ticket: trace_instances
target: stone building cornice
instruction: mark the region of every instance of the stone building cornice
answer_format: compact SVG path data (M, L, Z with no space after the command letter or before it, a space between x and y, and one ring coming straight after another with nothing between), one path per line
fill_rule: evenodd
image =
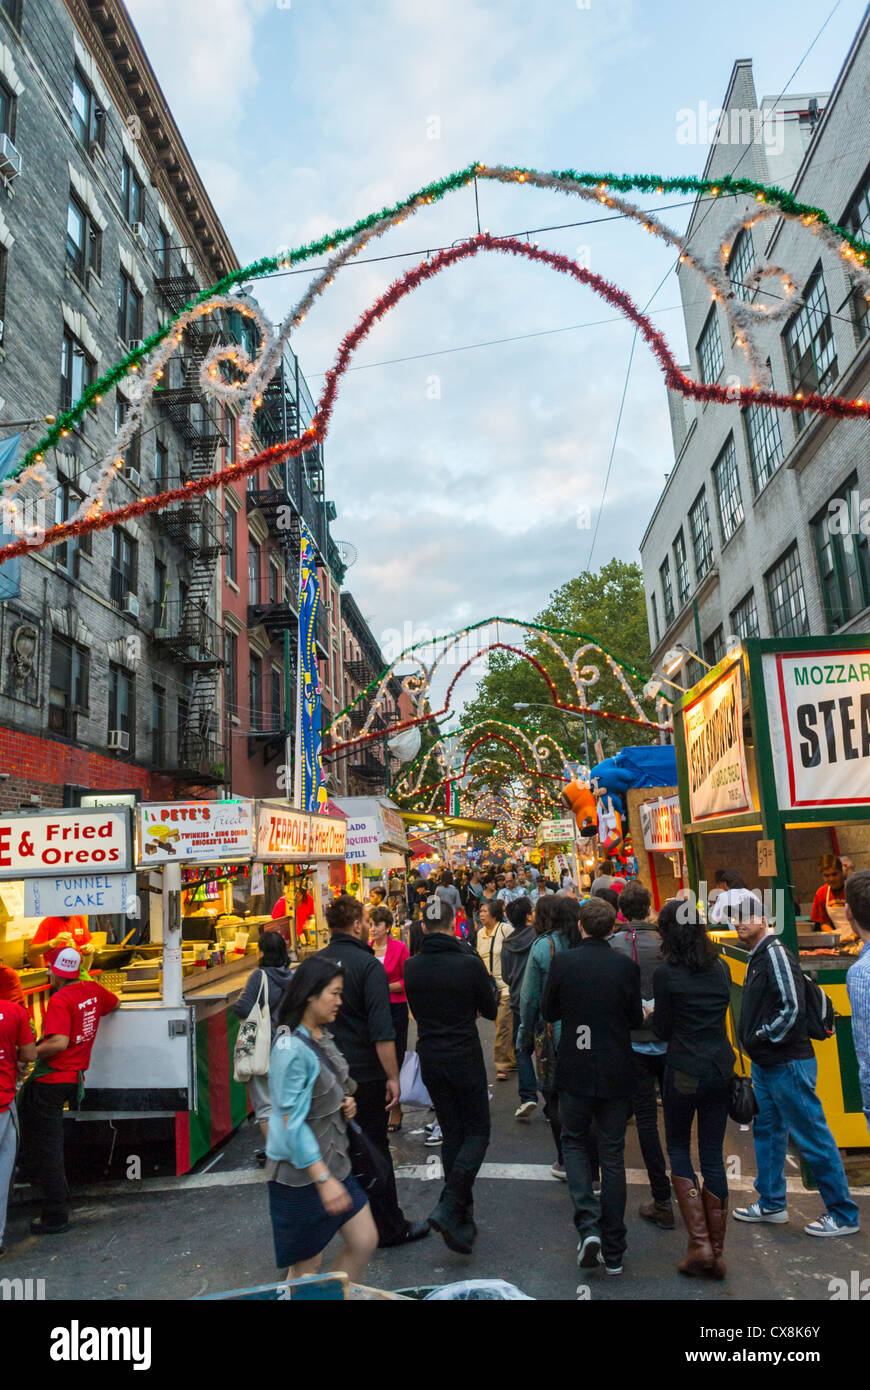
M131 19L122 0L65 0L67 9L123 117L137 116L145 136L137 144L159 194L163 197L185 240L195 246L205 279L212 283L240 265L175 121Z

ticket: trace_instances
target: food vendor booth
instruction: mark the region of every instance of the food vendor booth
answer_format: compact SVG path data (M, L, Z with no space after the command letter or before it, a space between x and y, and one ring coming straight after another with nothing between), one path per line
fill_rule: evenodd
M560 883L562 873L569 873L573 882L580 887L582 871L588 877L592 864L577 851L575 821L567 816L563 818L545 820L538 823L535 833L535 844L541 854L542 868L545 877Z
M371 887L379 885L388 893L390 876L397 873L406 874L410 849L406 829L398 806L386 796L372 797L336 797L335 804L347 817L347 889L362 899L368 898Z
M808 911L820 882L819 861L822 854L849 855L856 869L870 868L870 636L744 640L682 697L673 710L680 806L690 885L703 903L720 867L734 869L765 900L765 913L786 946L799 955L801 967L830 996L836 1013L835 1038L814 1044L818 1065L818 1092L837 1143L842 1148L868 1149L870 1140L863 1114L845 978L859 947L851 932L815 933ZM731 973L736 1016L748 957L733 932L714 932Z

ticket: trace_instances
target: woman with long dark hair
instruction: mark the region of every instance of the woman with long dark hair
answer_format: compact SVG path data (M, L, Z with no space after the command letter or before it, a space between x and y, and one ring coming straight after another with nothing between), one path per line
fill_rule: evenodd
M230 1005L239 1019L246 1019L265 989L265 1000L270 1011L272 1040L274 1041L277 1024L277 1016L284 992L291 978L290 962L285 938L278 930L271 929L260 932L258 968L252 972L241 995ZM267 1075L260 1076L254 1075L247 1084L249 1100L265 1141L271 1110L271 1104ZM266 1163L265 1150L255 1150L255 1156L261 1167Z
M278 1014L278 1029L272 1049L269 1078L272 1107L266 1146L269 1199L277 1265L288 1268L288 1278L318 1271L323 1250L340 1230L343 1243L335 1265L359 1283L379 1238L367 1199L351 1172L346 1125L357 1109L353 1096L356 1085L326 1026L334 1021L342 1000L343 969L329 958L317 955L307 958L297 969L285 993Z
M667 1148L672 1171L671 1180L688 1234L687 1254L677 1267L681 1273L724 1279L727 1270L722 1258L729 1195L722 1151L728 1118L729 1082L733 1072L734 1053L727 1036L725 1023L730 997L730 976L692 903L671 900L660 911L658 923L664 960L653 976L654 1004L652 1027L658 1037L668 1042L662 1093ZM691 1156L692 1126L695 1121L704 1188L700 1191Z

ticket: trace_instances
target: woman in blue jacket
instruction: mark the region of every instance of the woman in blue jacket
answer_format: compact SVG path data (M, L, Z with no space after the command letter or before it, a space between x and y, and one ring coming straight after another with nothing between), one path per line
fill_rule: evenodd
M579 944L579 902L573 898L553 896L538 897L534 910L534 927L541 932L530 951L522 985L516 1046L521 1050L533 1044L536 1035L543 1033L542 1007L551 963L557 953ZM554 1084L555 1055L560 1041L561 1023L552 1024L551 1058L549 1068L544 1058L538 1058L538 1085L544 1097L544 1113L550 1124L558 1157L551 1169L553 1176L567 1182L561 1143L561 1124L558 1105L558 1096Z
M288 1268L288 1279L318 1271L323 1250L340 1230L343 1242L334 1267L347 1273L352 1282L361 1282L367 1263L379 1240L366 1196L351 1173L346 1124L355 1115L354 1081L326 1026L334 1021L342 1000L343 970L328 958L313 955L299 966L284 996L278 1016L278 1029L271 1053L269 1084L272 1106L266 1145L269 1200L277 1265Z

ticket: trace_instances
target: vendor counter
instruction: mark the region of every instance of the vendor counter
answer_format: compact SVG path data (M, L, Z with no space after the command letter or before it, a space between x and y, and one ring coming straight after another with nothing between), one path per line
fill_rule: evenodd
M852 952L839 951L825 945L831 938L819 932L815 938L820 944L815 949L799 950L800 967L805 974L814 979L831 1000L835 1011L835 1033L831 1039L813 1042L818 1068L817 1092L824 1108L827 1120L839 1148L868 1148L868 1130L863 1112L856 1053L852 1034L851 1011L846 985L846 973L857 958ZM736 933L711 931L711 935L719 943L732 980L732 1015L739 1021L743 986L749 955L740 945ZM748 1072L750 1059L744 1058ZM737 1047L736 1039L731 1035L732 1044ZM729 1020L729 1035L733 1031Z

